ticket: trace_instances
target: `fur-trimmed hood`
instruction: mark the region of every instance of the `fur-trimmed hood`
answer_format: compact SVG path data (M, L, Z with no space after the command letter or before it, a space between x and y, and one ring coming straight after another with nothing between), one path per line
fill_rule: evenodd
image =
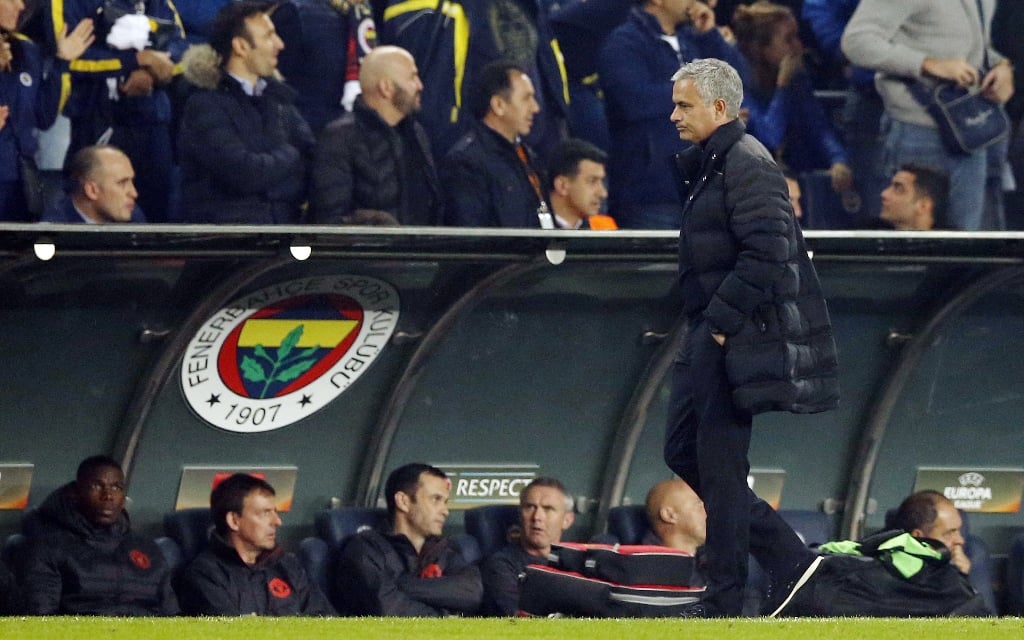
M223 75L220 63L220 57L210 45L206 44L190 46L183 55L181 61L184 76L189 82L198 87L208 89L215 89L219 83Z
M217 88L224 75L220 55L208 44L191 45L183 55L181 62L185 78L192 84L198 87L211 90ZM283 82L283 77L275 70L272 79Z

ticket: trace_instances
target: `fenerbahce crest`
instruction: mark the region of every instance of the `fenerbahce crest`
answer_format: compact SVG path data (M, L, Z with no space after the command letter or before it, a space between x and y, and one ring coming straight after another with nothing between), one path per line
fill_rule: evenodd
M364 276L343 275L310 277L277 284L245 295L215 314L200 328L187 347L181 369L181 384L188 406L204 420L217 428L242 433L264 432L284 427L311 415L338 396L366 371L388 342L399 320L398 292L387 282Z

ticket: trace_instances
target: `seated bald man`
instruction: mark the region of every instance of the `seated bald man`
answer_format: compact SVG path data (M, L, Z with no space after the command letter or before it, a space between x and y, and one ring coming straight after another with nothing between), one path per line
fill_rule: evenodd
M654 538L648 537L644 542L665 546L695 554L699 546L705 543L706 535L706 515L703 503L692 488L683 480L677 478L658 482L649 492L645 502L648 519Z
M442 220L442 199L434 161L425 131L415 118L420 109L423 87L415 61L410 53L397 46L379 46L364 57L360 71L359 80L362 94L356 99L351 112L327 125L319 138L312 170L310 197L310 222L329 224L374 224L439 225Z

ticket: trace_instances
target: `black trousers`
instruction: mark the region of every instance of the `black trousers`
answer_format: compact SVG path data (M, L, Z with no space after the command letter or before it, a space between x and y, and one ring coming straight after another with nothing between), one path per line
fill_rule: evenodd
M792 529L765 501L757 497L746 483L749 470L748 455L751 437L752 417L734 406L725 369L725 348L715 342L705 321L692 322L674 372L664 451L665 460L671 470L691 485L704 502L707 515L707 540L702 551L705 576L708 588L705 600L715 614L738 617L742 611L743 591L747 576L748 554L753 555L775 583L784 583L799 575L815 557Z

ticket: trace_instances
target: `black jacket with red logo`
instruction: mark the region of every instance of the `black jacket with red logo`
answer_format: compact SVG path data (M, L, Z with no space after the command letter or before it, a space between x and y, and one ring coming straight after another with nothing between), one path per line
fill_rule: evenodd
M250 614L276 616L302 615L315 616L334 616L335 612L318 587L310 578L294 554L287 553L280 547L261 555L254 565L247 565L234 548L216 534L212 534L209 546L185 569L180 578L178 589L183 613L197 615L245 615Z
M126 513L110 528L92 525L73 505L73 483L53 491L34 515L28 517L24 529L30 542L23 566L24 611L31 615L84 615L131 616L174 615L178 613L178 604L171 586L171 571L159 549L151 539L131 533Z
M474 614L480 606L483 592L479 567L464 560L457 547L447 537L429 537L418 554L406 536L385 534L370 530L361 532L345 543L339 558L336 574L336 584L339 606L345 614L361 615L408 616L434 617L455 614Z

